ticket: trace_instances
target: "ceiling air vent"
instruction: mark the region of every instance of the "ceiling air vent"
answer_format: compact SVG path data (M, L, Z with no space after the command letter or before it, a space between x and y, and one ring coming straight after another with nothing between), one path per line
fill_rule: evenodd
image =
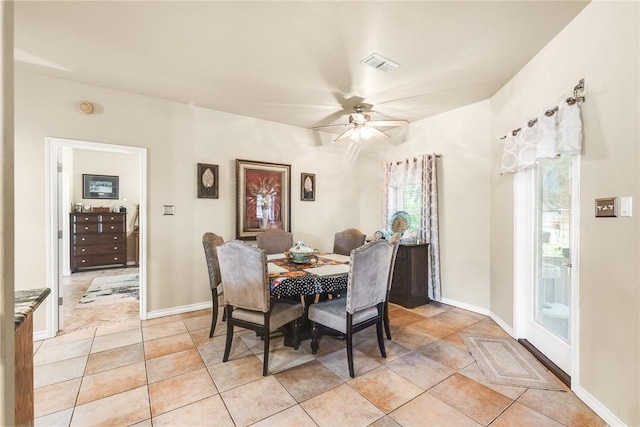
M378 54L374 53L360 61L361 63L381 71L386 72L397 69L399 65L396 63Z

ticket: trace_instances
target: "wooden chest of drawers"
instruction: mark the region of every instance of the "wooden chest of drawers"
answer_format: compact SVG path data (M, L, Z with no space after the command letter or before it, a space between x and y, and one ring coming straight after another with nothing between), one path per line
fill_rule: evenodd
M70 253L71 271L76 272L82 268L94 268L104 266L118 265L127 266L126 227L126 213L70 213Z
M400 245L398 249L390 294L390 302L395 303L407 308L413 308L431 302L428 293L428 279L429 271L428 267L429 261L428 244L423 244L419 245L407 246Z

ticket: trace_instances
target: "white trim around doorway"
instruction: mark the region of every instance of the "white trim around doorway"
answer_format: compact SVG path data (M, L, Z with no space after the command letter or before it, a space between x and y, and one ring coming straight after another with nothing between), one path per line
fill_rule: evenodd
M147 314L147 268L146 257L147 249L146 245L147 227L147 149L141 147L125 146L85 141L51 137L45 137L45 144L47 188L46 189L46 279L51 289L51 297L47 299L47 318L46 337L39 338L51 338L57 335L59 310L58 301L60 296L58 280L60 276L58 258L58 204L57 191L58 185L57 162L57 153L59 148L67 148L89 150L134 155L138 156L140 195L140 203L138 223L140 235L140 265L139 269L140 279L140 319L146 320Z

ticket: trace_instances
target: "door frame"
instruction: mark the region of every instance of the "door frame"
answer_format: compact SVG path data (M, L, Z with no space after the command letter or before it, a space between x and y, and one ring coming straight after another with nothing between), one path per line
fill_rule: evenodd
M61 274L59 261L60 257L58 239L59 210L58 193L58 149L64 147L74 149L78 149L134 155L138 156L138 162L140 205L138 218L140 258L139 270L140 280L140 295L139 314L141 320L146 320L147 314L147 265L146 261L147 211L147 148L137 147L51 137L45 137L46 173L47 178L46 197L46 215L47 219L46 230L46 282L50 284L51 292L51 298L47 298L47 326L46 330L47 338L55 337L59 329L59 308L58 301L61 296L59 279Z
M513 240L514 252L513 263L514 267L513 318L513 332L516 339L527 339L524 325L527 320L527 316L531 316L533 312L531 307L527 307L527 303L532 301L532 294L535 279L534 262L535 216L535 172L534 167L515 173L513 182L514 218ZM570 319L570 371L566 373L571 377L571 389L579 384L579 286L580 280L579 276L580 210L580 155L572 155L571 210L571 242L570 261L572 265L570 287L571 296Z

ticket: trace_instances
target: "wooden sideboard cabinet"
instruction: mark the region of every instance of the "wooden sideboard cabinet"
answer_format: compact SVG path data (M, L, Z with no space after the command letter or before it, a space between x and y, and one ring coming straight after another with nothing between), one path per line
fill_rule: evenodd
M429 261L428 244L422 244L418 245L400 245L397 253L391 289L389 298L390 302L395 303L407 308L413 308L430 302L428 295L428 269Z
M70 213L70 253L71 271L76 272L83 268L95 268L104 266L121 265L127 268L126 221L126 213Z

